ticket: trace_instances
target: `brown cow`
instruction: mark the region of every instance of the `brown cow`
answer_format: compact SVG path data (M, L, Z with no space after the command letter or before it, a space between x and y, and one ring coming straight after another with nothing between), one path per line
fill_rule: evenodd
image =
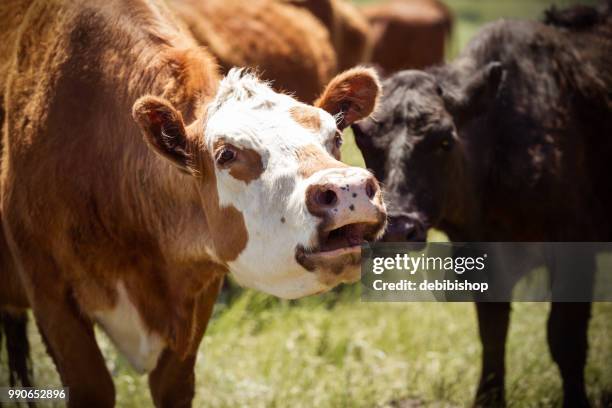
M356 7L346 0L284 0L294 5L304 8L311 12L329 31L338 61L338 66L340 70L345 70L355 66L367 60L370 46L369 30L370 30L367 20L363 16Z
M3 87L3 134L0 208L4 234L10 253L1 253L0 280L20 283L17 293L0 292L0 310L31 307L43 339L70 394L69 407L113 407L114 385L94 336L93 325L98 324L138 371L147 372L155 406L189 406L193 397L195 353L207 324L221 280L229 270L243 284L281 297L295 298L327 290L335 285L359 278L360 242L380 236L386 216L378 184L368 171L339 163L340 129L372 112L380 89L374 72L357 68L333 78L314 108L274 91L251 74L235 69L221 80L214 60L174 23L169 9L150 0L113 0L105 2L42 0L26 4L0 3L1 30L16 30L12 46L0 57L8 75Z
M262 78L271 81L276 90L292 92L301 101L312 103L337 71L336 56L327 31L318 20L308 12L274 0L255 0L246 2L239 0L172 0L169 4L186 24L197 41L206 46L219 61L225 73L233 67L248 67L256 69Z
M361 9L371 25L372 47L370 61L386 74L390 74L403 69L422 69L429 66L438 64L444 61L446 41L452 31L453 19L451 11L439 0L392 0L388 2L366 6Z

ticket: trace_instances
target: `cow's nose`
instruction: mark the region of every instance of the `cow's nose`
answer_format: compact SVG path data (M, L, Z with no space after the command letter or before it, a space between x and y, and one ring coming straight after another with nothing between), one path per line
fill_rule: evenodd
M347 184L341 185L328 183L315 185L312 193L309 197L311 207L316 210L323 211L331 209L337 209L343 205L352 202L347 206L350 210L354 200L351 200L351 197L357 199L360 194L366 196L370 201L374 198L378 189L378 187L372 176L357 184Z
M388 222L386 231L383 237L383 241L390 242L425 242L427 237L426 235L427 231L421 222L412 217L405 215L390 215L388 218Z
M309 186L306 192L307 209L314 215L330 219L341 219L345 222L377 222L384 211L384 207L379 193L380 187L374 176L365 170L356 168L347 168L325 173Z

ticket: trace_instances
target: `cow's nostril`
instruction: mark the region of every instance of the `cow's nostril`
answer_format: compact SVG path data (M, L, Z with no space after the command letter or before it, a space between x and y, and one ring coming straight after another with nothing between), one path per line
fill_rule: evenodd
M408 230L405 237L406 241L416 241L418 237L417 229L413 227L414 228L408 228Z
M338 198L336 194L333 190L329 189L326 190L320 191L317 193L315 198L318 204L325 206L331 206L337 203Z
M373 180L368 180L367 184L366 185L366 195L367 195L369 199L373 199L376 193L377 188Z

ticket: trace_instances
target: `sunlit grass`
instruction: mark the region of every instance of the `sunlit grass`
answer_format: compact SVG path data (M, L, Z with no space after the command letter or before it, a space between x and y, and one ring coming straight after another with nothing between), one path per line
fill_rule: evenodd
M294 302L281 301L253 291L244 291L231 307L221 309L211 324L198 354L196 407L313 407L363 407L386 406L397 400L409 399L427 405L464 406L470 403L478 375L480 352L473 305L464 303L361 303L358 298L358 286L351 286L341 292ZM545 323L549 305L544 303L514 303L508 346L508 399L511 406L556 406L561 399L560 380L556 367L550 359L545 340ZM612 331L612 304L595 304L590 329L590 357L586 373L590 396L596 408L612 387ZM146 377L138 376L114 350L104 335L99 337L118 391L118 407L150 406ZM59 380L33 326L32 329L36 383L40 386L59 385Z
M343 138L344 138L344 142L341 149L342 160L349 165L361 167L365 167L364 161L360 151L355 142L353 133L350 128L345 130Z

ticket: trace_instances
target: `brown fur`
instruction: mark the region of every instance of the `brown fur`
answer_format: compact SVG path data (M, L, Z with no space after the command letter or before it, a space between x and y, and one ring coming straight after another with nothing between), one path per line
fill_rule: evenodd
M169 3L189 28L199 43L206 46L218 59L225 72L234 66L255 68L263 79L273 81L273 85L276 90L294 93L296 97L304 102L312 102L337 70L335 54L327 32L323 26L307 12L273 0L256 0L247 2L239 0L173 0Z
M4 92L11 65L11 57L15 52L15 47L18 39L19 27L30 3L19 0L7 0L0 4L0 38L3 38L0 42L0 64L0 137L4 134L4 126L6 106L4 99ZM15 271L14 266L5 237L0 230L0 283L0 308L10 307L13 312L28 307L27 297ZM0 153L2 149L2 142L0 138Z
M357 67L342 73L335 77L330 83L321 96L315 103L315 105L335 115L341 114L340 122L337 126L341 129L345 128L348 124L369 115L375 110L377 102L377 95L379 95L381 87L372 69Z
M372 41L371 62L381 68L387 74L404 69L420 69L443 62L444 58L446 41L452 29L453 18L449 9L440 0L392 0L385 3L370 5L362 8L363 13L369 21L372 31Z
M2 25L0 25L0 38L3 38L0 42L0 55L6 56L0 60L0 95L3 95L4 88L8 73L10 59L5 57L13 54L18 35L18 28L22 21L25 13L27 9L28 3L20 0L5 0L0 8L0 21L2 21ZM0 129L2 126L2 114L0 114ZM2 98L0 98L0 108L2 108Z
M296 155L299 163L298 174L304 178L307 178L319 171L328 168L337 168L348 167L347 165L334 159L319 147L314 145L308 145L297 150Z
M197 258L184 241L182 251L172 251L179 233L212 234L194 221L205 217L194 177L182 176L148 150L128 112L137 97L148 92L170 100L188 122L201 115L202 103L212 96L219 78L212 58L170 20L170 14L160 3L154 7L138 0L92 5L88 3L65 4L60 1L32 1L20 23L16 52L0 55L2 67L9 67L4 89L6 118L3 136L2 177L2 217L12 257L18 262L22 284L46 343L64 383L71 388L70 406L111 406L114 401L113 385L92 331L92 312L112 307L116 300L116 283L120 278L147 327L164 338L170 346L164 353L182 358L182 369L167 377L151 376L151 386L156 405L169 400L169 381L183 381L194 392L187 378L193 375L194 352L205 326L225 267L209 259ZM3 3L0 7L1 28L25 8ZM221 257L233 259L235 250L222 243ZM224 220L241 218L228 209L224 209ZM155 371L162 370L163 358Z
M196 359L195 349L190 350L186 357L178 355L170 349L166 349L160 357L156 367L149 377L149 384L152 391L152 396L159 406L170 407L189 407L194 396L195 384L195 374L193 369ZM196 314L199 318L193 328L193 339L192 346L199 345L211 316L216 298L220 290L223 280L221 276L211 283L207 289L200 295L195 304Z
M360 12L348 0L285 0L296 6L304 8L310 12L327 28L337 55L339 71L343 71L353 67L367 60L370 48L369 27L368 22Z
M19 5L0 3L0 16L13 22L0 21L0 27L19 25L12 52L0 55L0 65L8 73L2 89L5 109L0 180L0 208L8 252L2 252L0 271L16 288L0 291L1 306L31 307L44 340L65 385L70 387L69 407L114 405L114 385L96 341L93 328L96 315L117 305L119 282L148 330L162 338L167 345L149 379L155 405L189 405L193 394L193 367L198 346L228 262L236 258L249 241L243 215L233 206L220 206L212 153L205 148L202 132L205 105L214 97L220 77L214 60L175 20L160 0L110 0L106 2L37 0ZM331 82L319 103L333 114L345 112L344 125L367 114L373 102L361 99L379 84L372 73L357 70Z
M229 145L236 151L237 159L229 167L229 172L231 176L248 184L252 181L258 179L264 171L261 155L257 151L247 148L240 148ZM219 151L223 149L226 145L225 141L219 139L215 144L213 153L213 157L217 157Z
M321 127L321 124L319 111L312 107L308 106L297 106L290 109L290 114L293 119L302 126L315 132L319 131Z
M264 170L260 154L256 151L248 148L239 149L239 157L243 158L243 161L234 164L230 170L230 175L236 179L243 181L247 184L254 180L258 179Z

